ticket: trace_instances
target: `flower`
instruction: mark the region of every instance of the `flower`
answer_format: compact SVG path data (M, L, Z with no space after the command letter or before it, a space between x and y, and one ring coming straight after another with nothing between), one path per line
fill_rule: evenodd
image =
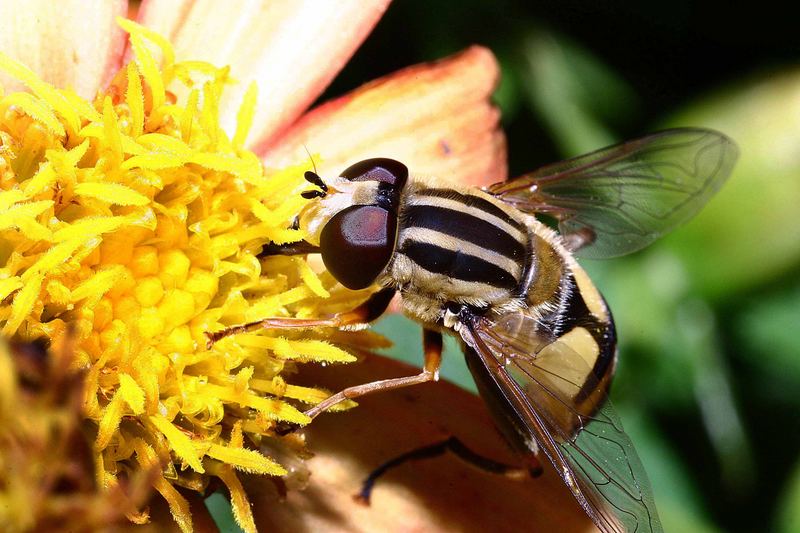
M263 452L271 440L301 452L304 445L299 436L276 437L276 421L307 423L301 405L319 403L329 392L286 383L296 362L349 362L356 358L329 341L361 351L382 341L366 332L247 333L205 348L205 332L269 316L319 316L353 308L369 293L343 290L328 273L318 274L301 258L258 259L263 243L301 240L304 234L287 226L301 206L302 171L310 166L303 145L318 154L322 174L376 153L406 160L412 168L457 179L493 181L504 177L504 140L488 98L498 73L491 53L476 47L440 64L417 66L366 86L299 118L374 24L387 3L262 3L234 14L216 2L144 2L138 23L114 18L125 11L123 2L97 2L90 10L84 2L67 3L58 11L17 8L23 19L0 38L0 69L6 73L0 107L0 320L3 336L29 341L45 339L55 352L74 345L72 367L85 371L83 413L94 436L92 451L97 485L112 490L136 472L158 470L152 482L183 531L192 529L187 501L176 487L202 492L212 478L228 487L237 521L247 531L256 527L237 471L276 476L286 475L286 468ZM298 24L314 33L316 46L298 48L293 30ZM336 17L348 21L354 34L345 38L334 30ZM135 523L148 521L147 509L126 512ZM264 37L263 50L251 51L254 35ZM150 27L172 37L174 46Z

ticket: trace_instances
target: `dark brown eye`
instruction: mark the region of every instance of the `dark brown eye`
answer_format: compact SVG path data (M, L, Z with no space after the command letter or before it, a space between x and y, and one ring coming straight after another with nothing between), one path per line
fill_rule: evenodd
M320 237L320 243L323 262L330 273L344 286L351 289L362 289L372 284L388 264L394 251L397 228L397 219L394 214L379 206L367 205L357 205L346 208L332 217L322 230Z
M361 161L350 166L341 173L341 176L352 181L377 181L389 184L399 190L404 186L408 176L408 169L402 162L387 158L373 158Z
M387 158L374 158L361 161L349 167L342 172L341 176L352 181L379 181L376 201L379 206L396 213L399 205L401 192L407 181L409 173L407 167L398 161Z

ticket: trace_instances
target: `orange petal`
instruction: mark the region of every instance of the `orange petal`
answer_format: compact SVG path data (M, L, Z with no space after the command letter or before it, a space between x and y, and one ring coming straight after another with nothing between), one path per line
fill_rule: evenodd
M268 148L264 160L268 167L281 167L308 159L305 149L321 157L320 172L324 175L336 175L350 164L369 157L390 157L405 162L413 173L434 176L476 185L488 184L505 179L507 172L504 134L499 128L499 112L489 100L499 78L499 68L493 54L485 48L474 46L467 50L438 62L413 66L377 80L309 112L276 143Z
M289 125L318 97L368 34L385 10L390 0L285 0L240 3L235 6L218 0L144 0L139 15L141 23L159 32L173 43L178 61L188 59L208 61L219 66L231 65L231 76L239 82L227 90L220 107L223 126L231 135L235 129L236 114L245 92L253 79L258 83L258 103L247 145L257 147L264 144Z
M93 98L99 87L107 83L119 67L125 44L125 35L114 19L127 13L127 0L62 0L56 3L49 0L0 2L0 50L25 64L45 80L61 88L71 87L80 95L86 98ZM0 80L8 91L24 89L19 83L2 74Z
M541 478L515 480L478 471L449 454L425 460L411 461L390 471L376 483L369 507L352 500L367 475L381 464L408 451L455 436L471 449L489 458L509 464L522 464L510 451L494 428L486 408L479 398L447 382L437 382L360 398L358 407L342 413L322 415L305 429L307 446L314 456L305 463L311 473L306 490L290 490L284 502L267 482L249 491L259 530L277 533L299 531L329 532L338 531L555 531L561 533L588 533L596 530L554 470L548 463ZM303 367L302 382L321 385L333 390L370 381L414 374L419 371L399 362L372 355L359 364L345 367Z

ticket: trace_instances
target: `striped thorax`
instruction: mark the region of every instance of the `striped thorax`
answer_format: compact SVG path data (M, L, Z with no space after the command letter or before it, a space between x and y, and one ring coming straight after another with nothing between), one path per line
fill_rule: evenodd
M466 304L481 310L516 308L524 304L526 277L532 266L530 250L531 232L522 215L494 200L480 191L442 186L431 180L411 179L400 205L398 237L393 260L381 282L401 288L407 312L417 319L427 323L435 323L444 319L446 303Z

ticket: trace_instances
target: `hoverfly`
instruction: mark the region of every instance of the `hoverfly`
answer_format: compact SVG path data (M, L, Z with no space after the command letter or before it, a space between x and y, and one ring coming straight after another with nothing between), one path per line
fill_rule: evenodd
M309 233L308 242L265 248L267 254L321 253L326 268L345 288L361 289L376 285L384 288L356 310L320 320L281 318L267 319L209 334L209 342L253 328L349 327L370 322L382 314L395 292L401 294L404 313L422 324L425 359L423 371L418 375L365 384L339 392L306 412L312 418L343 399L438 379L443 331L452 333L461 339L469 368L502 434L522 454L544 454L596 526L603 532L661 532L649 482L633 446L607 398L617 356L615 324L605 301L573 256L608 258L637 251L695 215L728 177L739 152L727 136L708 129L670 129L544 167L511 180L480 189L411 176L405 165L392 159L365 159L325 183L315 172L305 172L306 179L319 188L302 194L311 200L296 220ZM558 233L535 216L551 216L558 224Z

